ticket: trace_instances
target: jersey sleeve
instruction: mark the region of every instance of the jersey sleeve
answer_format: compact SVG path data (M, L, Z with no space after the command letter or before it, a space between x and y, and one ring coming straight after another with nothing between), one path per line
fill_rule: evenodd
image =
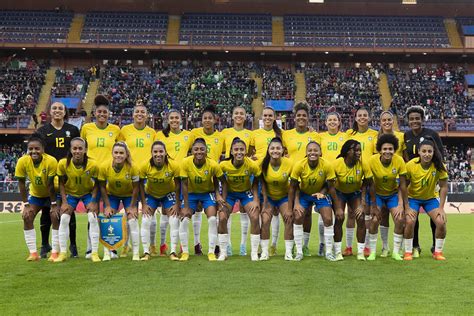
M256 134L255 136L256 131L252 131L250 135L249 147L250 146L256 147L255 146L255 140Z
M261 170L258 166L257 163L254 162L249 159L249 162L251 167L251 171L254 175L255 177L259 177L261 174Z
M172 170L174 177L172 178L180 178L180 170L181 168L179 164L175 163L170 163L170 169Z
M326 162L325 165L326 179L327 181L334 180L336 179L335 170L333 166L330 163Z
M138 182L139 180L139 170L136 166L132 166L130 172L131 172L131 176L132 182Z
M54 157L50 157L52 158L48 163L48 177L51 178L55 176L56 176L57 172L57 162L55 158Z
M180 168L180 173L179 173L181 178L186 179L189 177L188 175L187 160L185 160Z
M139 178L142 179L146 179L147 170L148 168L148 164L143 164L145 165L142 165L139 171Z
M444 180L448 179L448 174L447 172L443 170L444 171L440 171L440 175L439 180Z
M364 162L362 162L362 169L364 174L364 178L367 179L371 179L373 178L373 174L371 169L368 163Z
M99 181L106 181L107 166L105 165L103 165L99 167L98 178Z
M299 163L292 169L290 177L291 179L299 182L300 177L303 169L302 164L303 163Z
M402 158L398 160L399 162L399 175L407 175L407 168L405 163Z
M91 178L96 179L98 178L99 169L98 165L94 162L92 167L91 170Z
M214 173L214 175L218 178L222 177L224 175L222 170L218 163L212 160L209 161L211 161L211 165L213 169Z
M25 160L21 158L25 157L27 156L22 156L24 157L20 158L16 166L15 171L15 177L18 179L24 179L27 177L25 165Z
M84 125L81 129L80 133L80 137L86 140L87 136L87 125Z
M57 171L57 175L60 176L65 176L66 174L66 161L65 159L61 159L58 164Z

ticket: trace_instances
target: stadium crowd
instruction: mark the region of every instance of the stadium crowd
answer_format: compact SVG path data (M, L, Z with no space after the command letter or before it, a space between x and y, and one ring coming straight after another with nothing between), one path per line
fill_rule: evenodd
M78 96L82 97L86 93L91 76L91 71L81 68L75 68L72 70L64 70L58 68L55 73L56 78L52 88L51 89L51 97L67 97Z
M278 65L265 65L261 68L263 79L263 85L262 98L270 100L293 100L294 98L296 88L295 83L294 76L289 68L284 68Z

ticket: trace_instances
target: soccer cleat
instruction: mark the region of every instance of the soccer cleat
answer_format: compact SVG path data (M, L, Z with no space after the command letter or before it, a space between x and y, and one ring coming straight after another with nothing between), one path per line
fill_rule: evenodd
M294 261L294 259L291 253L287 254L289 253L285 254L284 260L287 261Z
M398 253L394 253L396 252L392 253L391 257L395 260L398 261L402 261L405 259Z
M332 262L337 261L335 256L331 253L327 253L325 256L325 259ZM342 260L343 260L342 254L341 256Z
M419 258L421 254L421 248L419 247L413 247L413 258Z
M41 249L40 250L40 257L43 258L47 258L48 254L52 249L52 247L48 244L46 245L42 245Z
M217 261L217 259L214 253L209 253L208 256L208 261Z
M325 245L324 243L320 243L319 245L318 256L322 257L325 256ZM308 248L306 247L304 247L303 250L304 252L304 248ZM308 251L309 253L309 248Z
M101 262L101 260L98 254L99 253L91 253L90 256L91 261L94 262Z
M218 257L220 253L220 249L219 245L216 245L215 248L214 252L216 256L217 257Z
M69 249L71 254L70 257L73 258L79 258L77 247L76 245L70 245Z
M189 253L184 253L184 251L181 255L181 259L180 257L179 261L188 261L189 259Z
M335 259L335 261L343 261L344 259L343 255L341 253L337 253L339 254L336 254Z
M247 255L246 246L242 244L240 246L240 256L245 256Z
M134 254L132 258L132 261L140 261L140 257L139 254Z
M267 254L262 253L259 259L259 261L267 261L269 260L269 256L267 252ZM251 258L253 262L253 260L255 258Z
M27 258L26 260L29 261L40 261L40 257L37 252L32 252L34 253L30 253L30 254Z
M54 262L54 260L56 260L58 258L59 254L55 252L52 252L49 258L48 257L48 262Z
M110 252L104 250L103 262L104 261L110 261L111 259L111 257Z
M364 255L364 253L359 253L361 254L357 254L357 260L362 261L366 261L366 259Z
M152 257L156 257L159 256L159 253L157 252L156 245L150 245L150 254Z
M346 247L343 252L342 255L345 256L352 256L353 254L352 247Z
M160 256L167 256L168 245L165 243L161 245L160 246Z
M200 256L203 255L202 250L201 244L199 243L195 245L194 248L195 254L196 256Z
M259 258L258 254L251 254L251 261L259 261Z
M302 261L303 259L303 253L299 253L299 254L297 253L294 259L294 261Z
M364 256L368 257L369 255L370 257L371 252L369 248L368 247L364 247Z
M227 246L226 252L228 257L232 256L233 254L232 246L229 244Z
M367 258L368 261L375 261L376 257L376 253L374 251L372 254L371 252Z
M225 261L227 257L226 256L224 253L222 253L218 256L217 261ZM208 256L209 258L210 253ZM216 255L214 254L213 254L214 256ZM209 261L211 261L210 259Z
M406 261L411 261L413 260L413 256L411 252L405 252L404 255L403 260Z
M128 255L129 250L130 252L130 248L127 244L126 246L124 246L120 254L121 259L122 258L126 258Z
M276 246L272 245L273 246L270 246L269 252L269 256L273 256L277 255L277 251Z
M60 253L54 261L55 263L62 262L66 261L67 259L67 253Z
M431 246L430 250L433 255L435 251L435 247L433 244L432 247Z
M151 255L148 253L144 253L144 255L139 259L142 261L147 261L151 260Z
M437 251L433 252L433 256L432 254L433 259L441 261L443 261L447 259L444 257L442 252L435 252Z
M169 257L170 257L170 260L173 261L178 261L180 260L178 256L177 257L176 253L172 252Z
M303 246L302 251L303 249L303 255L306 257L310 257L311 255L310 251L308 246Z
M93 251L90 250L86 251L85 255L85 259L91 259L91 256L92 252Z
M113 259L118 259L119 257L119 256L116 250L112 250L110 254L112 260Z
M388 249L383 248L381 253L380 257L385 258L389 256L390 254L390 250Z

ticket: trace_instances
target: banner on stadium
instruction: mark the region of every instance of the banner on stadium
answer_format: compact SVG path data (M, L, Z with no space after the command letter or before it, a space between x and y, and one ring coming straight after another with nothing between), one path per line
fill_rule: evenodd
M80 97L60 97L58 98L55 97L51 98L51 103L58 102L59 102L65 105L67 109L78 109L82 100Z
M294 103L296 103L292 100L265 100L265 106L268 106L272 107L275 111L285 112L289 112L293 111Z
M18 201L1 201L0 204L0 213L20 213L22 210L22 202Z
M127 220L125 214L116 214L108 218L101 215L98 216L99 220L100 234L100 242L106 247L110 250L115 250L123 246L127 239Z

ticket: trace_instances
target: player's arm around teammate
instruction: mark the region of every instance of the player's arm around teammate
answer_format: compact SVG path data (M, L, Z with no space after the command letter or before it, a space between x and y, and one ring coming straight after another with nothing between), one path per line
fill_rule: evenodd
M141 167L140 174L140 197L142 204L142 216L141 235L144 255L140 260L147 261L151 258L150 251L150 229L152 225L152 220L156 211L157 207L161 205L164 214L169 215L170 230L171 248L170 259L174 261L179 260L176 251L179 236L179 221L178 217L180 205L180 177L179 165L175 162L170 160L164 143L160 141L155 141L151 147L151 159Z
M15 171L15 176L19 182L20 193L23 203L23 208L22 215L24 226L24 234L26 243L30 253L26 261L39 261L40 257L37 252L36 239L36 233L34 227L34 220L37 214L44 206L51 205L51 218L53 226L53 251L59 247L58 242L59 214L53 180L56 174L57 162L53 157L44 153L44 141L40 134L33 134L29 139L27 143L27 154L20 158L17 163ZM29 195L27 194L26 179L30 180L29 189ZM51 255L49 261L53 260L58 256L56 251L55 256Z

